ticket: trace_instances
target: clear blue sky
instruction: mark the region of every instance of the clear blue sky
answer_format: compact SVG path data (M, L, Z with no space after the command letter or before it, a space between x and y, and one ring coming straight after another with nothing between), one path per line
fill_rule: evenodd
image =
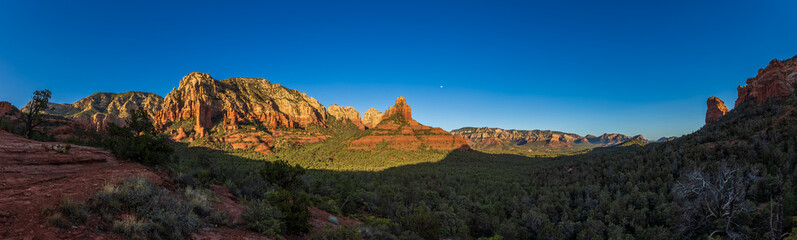
M362 113L371 106L383 111L401 94L413 108L414 117L422 123L450 130L468 125L523 129L552 129L585 135L615 132L631 135L644 134L648 139L690 133L703 125L707 98L715 94L733 108L737 88L774 58L782 59L797 55L797 1L369 1L351 2L321 1L206 1L60 1L0 1L0 98L21 107L36 88L53 90L52 102L72 102L95 92L146 91L165 96L188 72L206 72L218 79L233 77L261 77L307 93L326 106L333 104L353 106Z

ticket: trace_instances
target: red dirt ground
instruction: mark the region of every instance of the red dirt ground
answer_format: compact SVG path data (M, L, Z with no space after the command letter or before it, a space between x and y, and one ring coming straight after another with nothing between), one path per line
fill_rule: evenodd
M117 159L109 151L99 148L71 145L68 153L59 153L57 149L68 144L56 142L40 142L31 140L0 130L0 239L119 239L120 236L99 231L87 226L96 225L96 220L89 219L88 224L65 230L47 224L42 209L48 206L56 206L64 197L82 201L101 189L104 185L134 176L141 176L151 179L156 185L167 185L167 174L156 172L142 165ZM202 229L191 236L192 239L270 239L254 232L243 229L243 221L239 218L244 208L225 186L215 185L211 188L222 203L214 203L214 208L229 212L230 222L238 228L223 227ZM315 232L326 226L339 227L328 221L330 214L317 208L309 208L313 216L309 223ZM346 226L361 224L358 220L338 217L340 224ZM289 239L309 239L309 236L288 236Z
M72 146L68 153L57 153L56 148L67 144L52 142L37 142L0 130L0 239L54 239L95 238L106 239L114 237L99 235L84 227L79 227L67 231L47 225L41 209L46 206L54 206L64 197L83 200L106 184L133 176L143 176L151 179L155 184L160 184L164 181L160 175L139 164L121 161L117 159L108 151L92 147Z

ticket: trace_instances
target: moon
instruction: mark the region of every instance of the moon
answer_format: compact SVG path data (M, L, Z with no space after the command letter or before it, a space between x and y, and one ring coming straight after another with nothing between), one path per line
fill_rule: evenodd
M440 87L441 88L443 88L442 84Z

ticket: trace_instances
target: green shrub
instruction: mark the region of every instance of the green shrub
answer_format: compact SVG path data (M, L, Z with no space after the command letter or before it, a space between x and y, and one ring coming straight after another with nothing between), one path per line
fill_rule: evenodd
M421 237L425 239L440 239L440 229L441 227L438 218L434 214L430 213L423 208L416 208L414 212L404 219L403 223L406 229L418 234Z
M328 226L320 230L319 235L315 235L310 239L317 240L359 240L364 239L363 234L352 228L342 226L335 229L329 226Z
M257 200L248 202L246 208L241 216L244 221L246 221L246 227L251 230L270 237L281 238L283 234L285 234L287 230L285 225L282 220L284 217L280 211L274 207L272 207L267 201Z
M305 184L302 181L301 177L306 171L298 165L292 166L285 161L279 160L274 162L263 162L258 170L258 173L269 182L285 189L294 190Z
M129 128L117 126L110 122L106 128L109 134L105 141L105 147L113 152L118 156L125 159L142 163L148 165L157 165L166 162L170 157L174 150L169 144L169 140L165 136L147 132L139 135L133 134Z
M110 122L105 126L109 136L103 141L106 148L112 151L119 157L149 165L155 165L162 164L168 160L175 150L170 146L167 136L156 133L148 115L144 109L132 110L130 119L126 120L127 126L123 127L118 126L114 123Z
M288 233L292 234L299 233L307 233L309 230L308 222L311 217L311 214L308 208L309 204L309 197L304 193L295 193L282 189L278 189L267 196L267 199L270 204L278 209L284 216L283 220L285 222Z

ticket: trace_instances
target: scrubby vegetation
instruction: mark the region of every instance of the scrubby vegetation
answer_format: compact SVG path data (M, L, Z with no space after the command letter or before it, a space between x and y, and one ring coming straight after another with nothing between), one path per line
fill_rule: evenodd
M162 164L169 160L173 152L173 148L170 146L168 138L164 135L156 133L146 110L142 109L130 111L130 118L126 120L126 126L121 127L111 122L107 125L106 129L108 134L103 142L106 148L111 150L119 157L149 165L153 165Z
M226 213L213 210L208 199L210 192L191 188L185 188L180 192L176 193L154 185L149 179L138 177L123 180L116 184L105 185L102 190L95 194L85 202L64 198L56 208L47 208L43 210L48 222L52 225L65 228L83 223L91 217L99 218L101 222L99 228L119 234L129 239L185 239L193 232L205 226L215 226L221 224L226 224Z

